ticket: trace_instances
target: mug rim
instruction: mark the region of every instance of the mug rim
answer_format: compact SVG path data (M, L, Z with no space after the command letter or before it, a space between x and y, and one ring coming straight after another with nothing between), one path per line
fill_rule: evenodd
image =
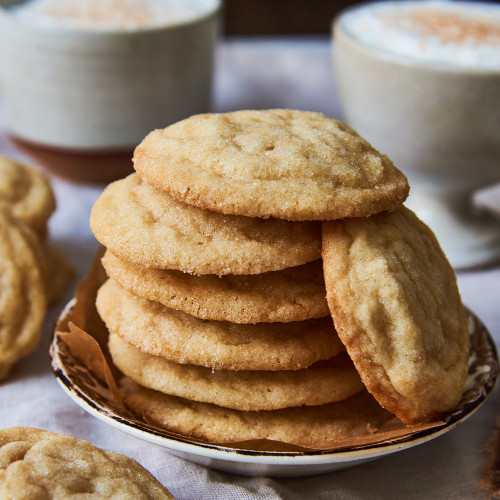
M500 76L500 67L473 66L461 65L443 61L422 59L415 55L403 54L395 52L364 40L346 29L344 21L344 17L351 12L364 9L369 6L377 4L385 4L396 3L393 1L384 1L378 2L368 1L364 1L348 7L340 11L333 19L331 23L331 37L334 43L341 37L349 41L359 49L382 60L409 67L419 67L430 70L446 73L475 75ZM460 4L475 5L481 4L488 6L499 6L495 3L490 1L471 2L473 1L465 1L456 2ZM408 2L416 4L418 2Z
M219 14L222 9L222 0L201 0L207 6L202 9L191 18L167 24L162 24L131 29L102 28L96 29L77 28L58 25L47 25L35 23L21 19L8 12L8 7L16 5L21 5L29 0L23 0L10 2L9 5L4 5L4 1L0 0L0 21L6 22L10 23L16 27L28 29L33 32L37 32L44 36L49 34L74 36L101 37L139 36L146 34L153 34L162 32L171 31L181 28L188 27L201 23Z

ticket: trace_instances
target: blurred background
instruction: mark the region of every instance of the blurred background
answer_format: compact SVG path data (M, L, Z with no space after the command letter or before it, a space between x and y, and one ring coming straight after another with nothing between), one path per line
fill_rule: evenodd
M224 32L228 35L259 35L329 33L332 19L341 9L360 2L354 1L336 0L225 0L225 19Z

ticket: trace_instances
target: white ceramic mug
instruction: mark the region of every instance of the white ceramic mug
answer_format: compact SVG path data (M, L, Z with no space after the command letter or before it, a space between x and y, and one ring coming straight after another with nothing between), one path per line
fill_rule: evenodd
M37 25L12 15L7 7L24 3L16 0L0 0L0 74L6 126L12 134L37 144L86 152L126 150L136 146L148 132L155 128L161 128L190 115L209 110L215 46L218 30L220 0L196 0L197 14L191 19L180 23L148 27L132 30L107 29L102 30L70 29L66 27Z
M367 27L358 27L364 34L357 33L349 17L361 9L374 9L370 4L344 11L333 23L335 73L345 120L376 147L388 155L409 178L411 190L407 203L435 232L451 263L460 268L490 263L500 259L500 220L487 213L481 213L473 206L472 197L476 190L500 181L500 63L464 64L459 55L457 61L435 61L439 56L439 47L432 47L424 35L420 38L421 48L427 42L430 55L416 54L418 44L413 49L413 55L404 54L404 46L391 45L390 34L381 24L379 33L373 33L371 41L366 38ZM500 6L487 6L497 17L486 14L494 22L500 35ZM377 8L384 7L400 9L402 3L382 2ZM497 42L497 60L500 61L500 37ZM376 11L368 12L367 22L371 22ZM402 39L400 43L410 44L412 40ZM430 16L428 20L430 28L439 29L432 25ZM426 2L420 2L422 8L427 8ZM443 52L443 58L450 57L449 53ZM411 1L402 9L411 7ZM475 4L479 11L481 4Z

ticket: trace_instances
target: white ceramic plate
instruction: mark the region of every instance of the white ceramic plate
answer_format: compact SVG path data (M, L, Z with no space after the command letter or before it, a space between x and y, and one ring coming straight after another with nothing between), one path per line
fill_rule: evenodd
M471 344L471 353L469 365L469 375L462 400L458 408L448 416L445 422L431 429L417 430L395 438L386 438L366 445L348 446L335 450L288 452L254 451L209 444L190 439L147 424L114 400L108 387L104 384L74 356L56 333L51 346L52 368L57 380L70 398L86 411L109 425L143 440L166 448L168 452L202 465L223 471L252 476L260 475L294 477L320 474L349 467L427 442L449 432L468 418L481 406L492 390L498 373L498 358L494 342L484 325L473 313L469 313ZM69 315L75 302L71 301L61 316Z

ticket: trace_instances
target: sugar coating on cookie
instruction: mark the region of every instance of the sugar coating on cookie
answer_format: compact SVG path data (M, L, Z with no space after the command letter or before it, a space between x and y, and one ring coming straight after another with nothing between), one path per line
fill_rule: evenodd
M171 362L164 358L144 353L115 334L110 334L108 345L114 363L123 373L142 386L168 394L192 400L216 404L220 406L247 411L269 410L306 405L313 406L346 399L362 389L363 385L350 359L344 354L301 370L257 371L213 370L209 368L193 365L183 365Z
M274 217L291 220L325 220L368 215L399 206L407 197L409 190L407 179L385 155L381 154L347 125L320 113L283 109L237 111L221 114L207 114L195 115L166 128L153 131L139 144L134 153L134 168L148 184L167 191L178 200L217 212L255 217Z
M47 499L52 498L132 498L142 500L160 500L173 499L172 495L145 469L137 462L123 455L100 449L86 441L77 439L67 435L26 427L13 427L0 430L0 488L3 498Z
M268 411L242 411L220 407L212 404L191 401L141 387L125 376L120 382L120 389L128 406L150 423L168 430L213 443L226 443L257 439L268 439L312 448L333 446L339 441L374 432L394 416L383 409L365 390L343 401L314 407L299 407Z
M273 323L239 324L221 321L203 320L179 311L168 308L159 303L136 296L121 287L110 278L99 289L96 302L98 312L110 332L118 334L139 349L150 354L160 356L177 363L198 365L216 369L239 370L294 370L304 368L318 361L330 358L345 350L336 333L330 317L290 323Z
M44 233L47 221L56 208L56 202L52 189L48 181L39 170L4 156L0 155L0 207L8 211L17 219L27 224L38 233Z
M31 229L0 209L0 274L1 278L0 295L0 379L6 377L12 365L35 350L40 341L41 335L41 329L46 309L46 299L44 278L40 264L42 255L38 240Z
M154 269L135 265L117 257L108 250L101 261L108 275L125 288L136 295L161 303L171 308L183 311L199 318L226 321L238 323L277 322L289 322L329 316L323 277L322 263L320 259L304 265L255 275L191 275L180 271Z
M323 228L323 257L327 299L336 328L358 370L365 385L383 407L394 413L407 424L428 420L455 407L461 398L468 369L469 340L466 314L458 289L455 275L431 230L408 209L404 207L396 211L365 218L325 222Z
M321 243L321 229L319 224L312 222L295 223L274 219L261 220L248 217L224 215L208 211L179 202L166 193L145 184L136 173L116 182L107 187L93 206L90 219L90 226L97 239L113 253L124 259L142 266L160 269L173 269L195 274L256 274L300 265L319 258Z

